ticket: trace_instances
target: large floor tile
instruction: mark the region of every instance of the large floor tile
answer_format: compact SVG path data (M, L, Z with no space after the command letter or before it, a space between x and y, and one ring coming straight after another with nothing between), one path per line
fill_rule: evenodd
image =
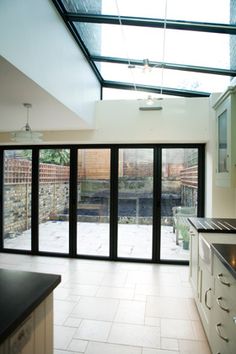
M178 286L173 286L165 285L165 284L160 287L160 291L159 295L163 297L167 297L184 298L193 298L193 293L191 288L182 286L182 281L181 284Z
M183 340L179 340L179 342L180 354L211 354L208 344L206 341L197 341Z
M93 285L89 285L81 284L75 283L77 282L67 280L65 287L66 288L69 290L70 295L85 296L95 296L99 288L99 286Z
M54 325L64 325L64 324L68 317L68 314L63 312L58 311L54 311Z
M103 272L93 271L85 271L79 270L75 272L73 271L71 274L70 280L74 282L75 283L86 285L100 285L104 277L104 273Z
M82 319L75 317L67 317L67 318L63 324L68 327L73 327L78 328L80 325L82 321Z
M166 337L184 339L196 340L196 336L193 329L192 322L188 320L165 319L164 319L161 319L161 335L162 337Z
M165 318L182 319L190 319L188 310L187 305L187 301L184 299L175 298L169 297L160 297L148 296L147 299L146 316L151 317Z
M137 347L121 345L119 345L107 343L89 342L88 346L85 352L85 354L142 354L142 349Z
M73 310L71 314L73 315L71 316L76 316L83 319L92 319L97 320L112 321L114 318L119 304L119 300L113 299L109 299L89 297L81 297L80 301Z
M114 320L116 322L139 324L144 324L145 306L145 302L135 301L121 300L115 317Z
M134 295L134 289L130 288L112 287L105 287L103 286L98 289L96 296L99 297L109 298L122 299L132 299Z
M72 340L69 345L68 348L68 350L73 351L77 353L84 353L88 345L88 341L75 339L72 339Z
M174 351L178 351L179 349L179 343L177 339L173 338L167 338L161 337L161 348L167 350Z
M67 314L69 315L75 307L76 306L76 302L69 301L63 300L54 300L54 312L58 312L62 313Z
M75 328L71 328L63 326L56 326L58 325L54 326L54 348L56 349L60 349L64 350L68 348L68 346L70 343L76 330Z
M124 287L126 282L127 276L127 271L117 271L115 269L113 273L112 271L104 276L102 281L101 284L103 286L120 287Z
M128 345L135 346L156 348L160 348L160 330L158 327L154 327L139 325L132 325L128 324L114 323L112 326L110 334L107 342Z
M135 294L141 294L148 295L159 296L160 292L160 287L155 285L147 284L136 284L135 290Z
M87 320L83 320L81 323L79 328L74 335L74 338L85 339L83 340L102 341L107 341L108 337L111 327L112 323L110 322L101 321Z

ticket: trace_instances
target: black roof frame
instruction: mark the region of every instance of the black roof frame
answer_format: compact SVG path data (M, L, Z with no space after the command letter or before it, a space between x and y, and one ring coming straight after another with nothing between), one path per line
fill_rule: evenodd
M101 85L101 87L134 90L156 93L160 93L161 92L169 95L189 97L205 97L210 96L210 92L203 92L180 89L168 88L161 88L156 86L140 85L135 85L131 83L104 80L99 71L94 61L102 62L137 65L142 65L143 61L135 59L130 60L123 58L91 55L75 27L74 22L82 22L104 24L113 24L120 25L120 20L123 25L152 27L159 28L175 29L180 30L199 31L213 33L221 33L233 35L236 35L236 25L229 24L209 23L190 21L168 20L161 19L123 16L105 15L97 14L73 13L67 12L61 0L51 0L54 4L77 43L85 56ZM210 67L206 67L180 64L149 61L150 67L157 66L172 70L178 70L203 73L209 74L229 76L232 77L236 76L236 70L232 70Z

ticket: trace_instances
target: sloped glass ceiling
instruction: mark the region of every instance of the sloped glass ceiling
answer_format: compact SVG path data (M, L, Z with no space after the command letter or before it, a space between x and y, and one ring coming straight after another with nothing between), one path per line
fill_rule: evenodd
M224 91L236 73L236 22L236 10L232 0L153 0L138 1L130 0L52 0L80 46L101 83L102 87L143 91L147 90L156 94L162 92L176 96L207 96L211 93Z

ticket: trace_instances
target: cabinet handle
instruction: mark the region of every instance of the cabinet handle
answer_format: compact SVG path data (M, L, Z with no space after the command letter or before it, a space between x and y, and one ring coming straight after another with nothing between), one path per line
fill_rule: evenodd
M230 283L223 280L222 281L223 274L221 273L220 272L217 276L217 277L222 284L227 286L230 287Z
M210 308L212 307L208 306L207 301L208 292L212 291L211 290L211 288L208 288L205 292L205 306L210 310L212 309Z
M215 328L216 328L217 335L222 339L227 342L230 340L228 338L221 335L219 327L220 328L222 326L221 323L217 323Z
M224 311L229 312L229 308L223 307L220 302L222 299L222 297L218 297L216 300L216 301L220 308Z

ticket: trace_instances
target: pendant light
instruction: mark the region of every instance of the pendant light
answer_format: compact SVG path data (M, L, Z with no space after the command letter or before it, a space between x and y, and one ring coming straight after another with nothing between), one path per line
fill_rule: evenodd
M23 106L26 108L27 112L27 116L26 123L21 129L21 130L13 132L12 135L12 140L16 142L23 143L28 143L41 142L42 140L42 133L33 131L32 130L29 124L29 111L32 107L32 104L28 103L23 103Z

